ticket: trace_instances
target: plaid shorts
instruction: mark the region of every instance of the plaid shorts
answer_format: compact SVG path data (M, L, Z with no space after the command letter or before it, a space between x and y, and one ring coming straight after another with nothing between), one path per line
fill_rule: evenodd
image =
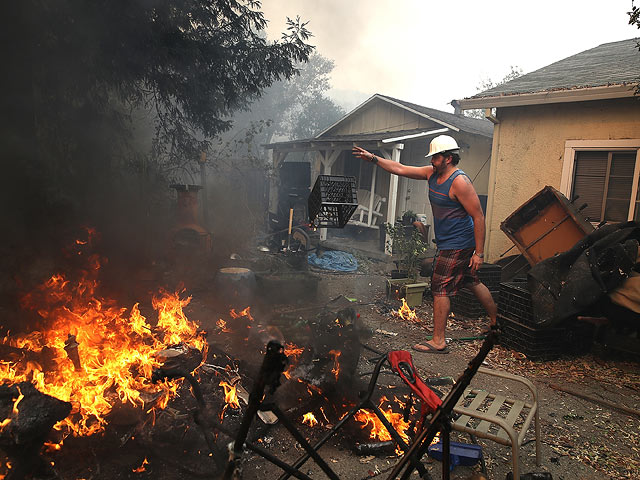
M474 248L466 248L468 249L450 250L439 250L434 260L433 272L431 280L431 288L433 296L455 296L461 288L474 286L480 283L477 272L472 273L469 267L470 260L475 250Z

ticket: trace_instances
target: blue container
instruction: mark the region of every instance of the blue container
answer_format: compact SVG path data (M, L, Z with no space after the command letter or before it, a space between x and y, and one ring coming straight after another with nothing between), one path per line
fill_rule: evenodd
M454 467L459 465L466 466L472 466L482 459L482 449L480 445L457 443L459 442L450 442L450 468L452 471ZM441 441L429 446L428 451L429 456L439 461L442 461L443 455L443 446Z

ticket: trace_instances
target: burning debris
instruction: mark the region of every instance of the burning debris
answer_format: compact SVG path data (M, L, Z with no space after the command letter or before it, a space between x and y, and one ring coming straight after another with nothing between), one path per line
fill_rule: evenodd
M4 419L0 424L0 446L7 454L10 467L11 478L23 478L27 475L50 473L50 467L40 455L40 451L50 433L53 426L68 416L72 410L72 404L41 393L30 382L22 382L11 385L0 385L0 415Z
M151 302L158 315L157 322L147 322L136 303L129 310L100 295L99 271L104 259L89 252L93 232L89 231L90 239L75 242L73 254L86 260L84 268L72 274L54 274L22 299L23 310L36 314L32 330L19 333L7 332L0 342L2 357L0 361L0 386L3 400L2 447L9 456L17 458L12 471L32 471L22 466L25 455L30 458L37 454L52 427L57 431L58 441L68 436L84 437L103 432L109 422L122 406L139 411L141 417L164 407L178 392L180 381L170 380L166 373L179 369L192 373L202 362L208 350L204 335L197 325L186 318L183 309L191 300L162 290ZM21 399L12 404L13 411L5 408L9 398Z
M397 310L392 310L391 314L394 316L413 323L419 324L421 322L414 310L409 307L404 298L402 298L402 306Z
M209 467L221 471L226 456L222 447L235 437L251 398L242 385L255 385L259 379L248 378L245 372L252 372L266 344L274 340L282 346L287 363L283 368L285 387L280 392L285 400L283 411L299 425L330 427L356 402L332 401L328 396L341 384L340 391L353 390L352 382L360 356L358 315L353 308L320 308L320 312L302 316L279 315L266 319L263 313L257 315L248 307L236 308L217 316L209 335L187 317L184 310L192 300L179 292L160 291L150 302L158 318L149 320L137 302L127 309L105 294L99 280L101 269L106 260L91 252L93 231L89 239L76 241L70 252L82 267L70 273L52 275L21 299L24 315L31 315L24 332L6 332L0 343L0 377L6 405L0 407L1 448L12 458L13 470L23 476L33 472L23 458L36 459L43 469L48 463L38 457L43 443L54 436L51 449L61 450L64 440L102 438L120 427L130 429L118 441L120 447L135 437L148 454L127 468L134 473L150 472L154 453L163 448L175 448L176 442L193 451L209 453ZM46 412L34 441L15 439L17 406L21 420ZM250 438L256 438L279 419L267 409L256 414L263 421ZM33 398L47 399L50 405L35 408ZM324 411L328 402L334 406L330 411Z

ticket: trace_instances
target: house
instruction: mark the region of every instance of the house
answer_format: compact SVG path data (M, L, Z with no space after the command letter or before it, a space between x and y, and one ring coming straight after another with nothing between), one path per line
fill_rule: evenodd
M428 224L432 224L432 219L425 182L403 178L392 175L373 164L362 161L352 155L352 146L358 145L382 157L410 165L426 165L428 161L425 157L429 143L433 137L445 133L453 136L461 147L462 158L460 165L473 181L480 196L485 201L488 191L489 165L493 124L485 119L478 119L425 107L383 95L375 94L341 119L313 138L272 143L264 147L272 150L274 166L281 165L291 152L306 152L310 158L311 186L319 174L352 176L356 178L360 204L367 211L378 211L379 215L354 216L351 225L368 230L376 230L385 222L393 223L397 217L410 210L425 217ZM321 238L325 239L332 234L325 229L321 234Z
M601 45L557 62L471 97L456 101L462 109L485 109L486 116L495 123L488 193L486 258L489 262L496 260L513 244L500 229L501 222L546 185L556 188L570 199L580 198L576 204L589 204L583 212L593 224L640 219L640 198L638 194L640 167L640 99L637 95L640 77L640 55L637 38Z

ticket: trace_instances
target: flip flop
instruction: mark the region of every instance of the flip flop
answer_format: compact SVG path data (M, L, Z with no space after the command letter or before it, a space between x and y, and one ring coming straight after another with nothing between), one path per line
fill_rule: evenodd
M438 349L427 343L423 344L417 344L413 346L413 350L423 353L440 354L448 354L449 350L447 346L441 349Z

